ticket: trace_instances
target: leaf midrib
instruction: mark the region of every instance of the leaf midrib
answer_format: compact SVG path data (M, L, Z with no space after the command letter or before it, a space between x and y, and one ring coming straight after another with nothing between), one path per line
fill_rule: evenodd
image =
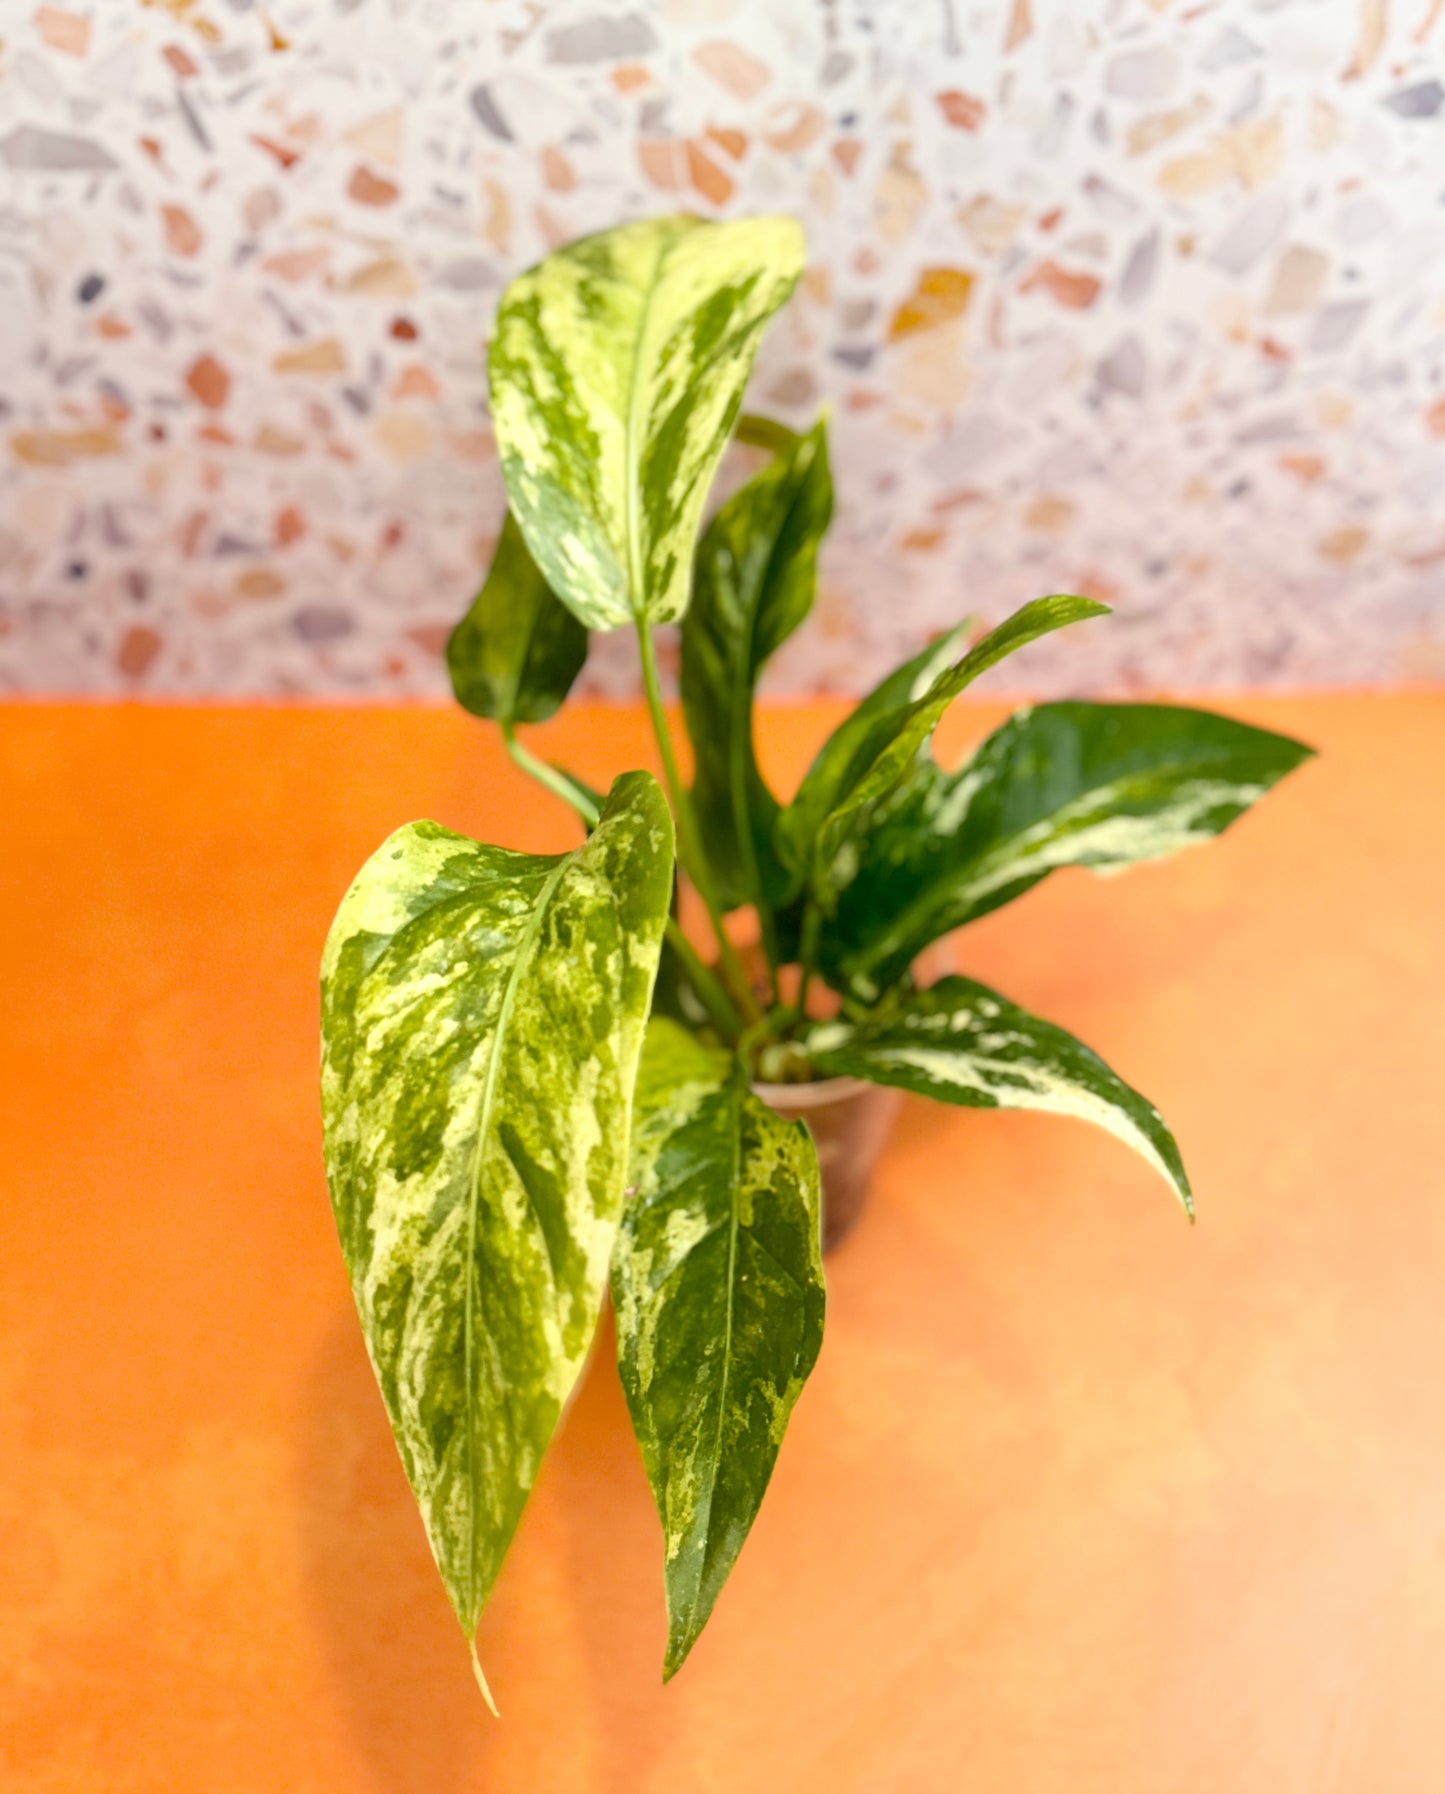
M754 902L762 901L762 874L753 831L748 759L756 766L749 715L749 695L762 663L754 661L758 631L768 591L778 568L781 543L800 501L811 466L811 460L801 479L794 483L780 523L773 535L757 587L755 600L747 607L746 624L729 691L729 763L733 822Z
M702 1545L700 1573L688 1607L688 1625L689 1631L700 1599L712 1528L712 1512L722 1448L722 1439L733 1360L734 1302L739 1226L739 1193L742 1170L742 1126L741 1097L734 1083L732 1104L735 1123L729 1130L731 1154L729 1184L728 1254L726 1272L726 1304L723 1340L722 1375L713 1445L709 1461L708 1507Z
M522 684L528 660L534 644L542 610L542 589L545 581L534 561L526 579L525 613L518 652L512 658L504 689L505 703L500 721L516 723ZM507 529L511 516L509 511L503 523L503 532ZM530 554L522 540L523 553ZM515 526L520 539L520 527Z
M541 890L526 929L517 946L516 955L498 1011L492 1050L484 1083L469 1192L463 1322L464 1368L464 1392L466 1423L468 1515L468 1615L473 1617L477 1604L477 1518L478 1446L474 1381L474 1284L476 1239L482 1168L505 1039L522 973L532 957L546 910L573 856L564 856Z
M653 265L644 297L637 335L637 345L629 378L625 471L626 477L628 578L634 616L640 626L645 621L646 607L641 558L640 448L641 426L640 409L644 388L641 375L654 299L661 282L663 269L671 245L659 241L654 254Z

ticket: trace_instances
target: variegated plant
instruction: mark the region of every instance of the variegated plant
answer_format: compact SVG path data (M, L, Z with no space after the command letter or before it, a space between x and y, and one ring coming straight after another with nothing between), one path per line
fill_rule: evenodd
M663 1526L669 1677L696 1641L759 1508L789 1415L820 1349L824 1312L818 1162L809 1134L762 1102L754 1084L848 1075L962 1105L1029 1107L1097 1122L1140 1151L1193 1212L1175 1140L1154 1108L1079 1041L972 980L954 976L921 988L911 970L929 944L1071 865L1111 872L1216 836L1308 754L1303 745L1206 712L1160 705L1060 702L1018 712L950 774L930 751L935 725L973 679L1020 646L1105 609L1084 597L1040 598L970 645L963 624L884 679L830 737L788 802L769 790L754 749L754 693L762 667L807 616L833 499L825 434L738 415L760 334L803 268L801 232L786 218L711 224L674 216L577 241L516 280L504 296L489 359L495 428L511 507L487 581L448 645L458 701L497 723L516 762L580 814L585 836L573 852L542 858L479 844L424 821L400 829L374 853L341 904L323 959L323 1109L332 1202L367 1346L443 1581L472 1650L479 1618L612 1289L621 1379ZM623 772L606 796L531 752L516 730L555 711L585 663L589 630L633 629L667 794L646 772ZM684 784L663 709L653 629L680 619L682 697L695 771ZM767 460L697 534L715 469L735 434ZM690 942L675 917L678 870L702 898L712 947ZM746 974L726 920L735 911L754 917L763 973Z

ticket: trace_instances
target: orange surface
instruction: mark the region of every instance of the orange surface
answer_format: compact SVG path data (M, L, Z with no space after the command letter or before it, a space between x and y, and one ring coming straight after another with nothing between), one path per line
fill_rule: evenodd
M754 1535L691 1663L665 1692L658 1532L611 1365L600 1355L547 1465L480 1637L503 1720L486 1715L431 1563L364 1359L325 1199L319 1154L315 965L331 909L358 863L393 825L419 814L532 849L566 844L570 824L507 768L488 730L445 712L10 707L0 713L3 1178L0 1251L0 1788L7 1794L403 1794L753 1791L793 1794L1440 1794L1445 1690L1445 695L1241 701L1239 712L1314 739L1325 752L1221 844L1109 883L1067 874L964 937L961 966L1079 1031L1164 1107L1192 1168L1202 1218L1191 1232L1147 1169L1104 1135L1054 1119L909 1107L860 1229L830 1263L830 1330ZM646 755L637 715L584 709L547 732L547 746L593 780ZM778 711L772 761L787 778L837 712ZM954 730L977 734L997 713L979 705Z

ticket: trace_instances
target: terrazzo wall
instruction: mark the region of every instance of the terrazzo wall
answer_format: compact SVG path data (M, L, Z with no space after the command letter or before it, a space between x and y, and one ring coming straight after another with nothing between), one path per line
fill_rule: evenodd
M0 687L145 692L441 694L440 645L486 562L502 501L485 400L484 342L507 277L571 235L648 212L794 210L806 220L811 267L762 354L753 401L799 423L830 407L840 505L814 624L780 657L776 687L855 689L962 612L991 619L1046 589L1086 590L1117 604L1117 618L1038 645L1020 679L1038 693L1445 676L1445 0L275 0L103 0L0 6ZM593 685L627 688L631 654L614 638L593 659Z

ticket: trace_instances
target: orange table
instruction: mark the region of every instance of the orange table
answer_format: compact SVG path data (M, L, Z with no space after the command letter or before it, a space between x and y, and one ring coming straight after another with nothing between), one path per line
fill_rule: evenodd
M1324 754L1221 844L1109 883L1067 874L963 937L961 966L1080 1032L1159 1102L1180 1136L1200 1200L1192 1232L1147 1169L1104 1135L1053 1119L909 1107L861 1228L830 1264L830 1331L753 1538L693 1660L665 1692L658 1532L610 1363L599 1357L547 1465L480 1636L503 1721L488 1718L430 1561L366 1366L326 1205L319 1155L315 967L331 909L358 863L392 825L421 814L526 848L567 844L567 819L509 770L488 730L446 712L11 707L0 712L3 1202L0 1206L0 1788L7 1794L551 1794L893 1794L1439 1794L1445 1777L1445 695L1241 701L1233 709L1317 741ZM594 779L648 757L638 714L590 708L549 729L547 747ZM836 711L779 709L770 760L792 777ZM982 704L955 719L958 741L996 719Z

